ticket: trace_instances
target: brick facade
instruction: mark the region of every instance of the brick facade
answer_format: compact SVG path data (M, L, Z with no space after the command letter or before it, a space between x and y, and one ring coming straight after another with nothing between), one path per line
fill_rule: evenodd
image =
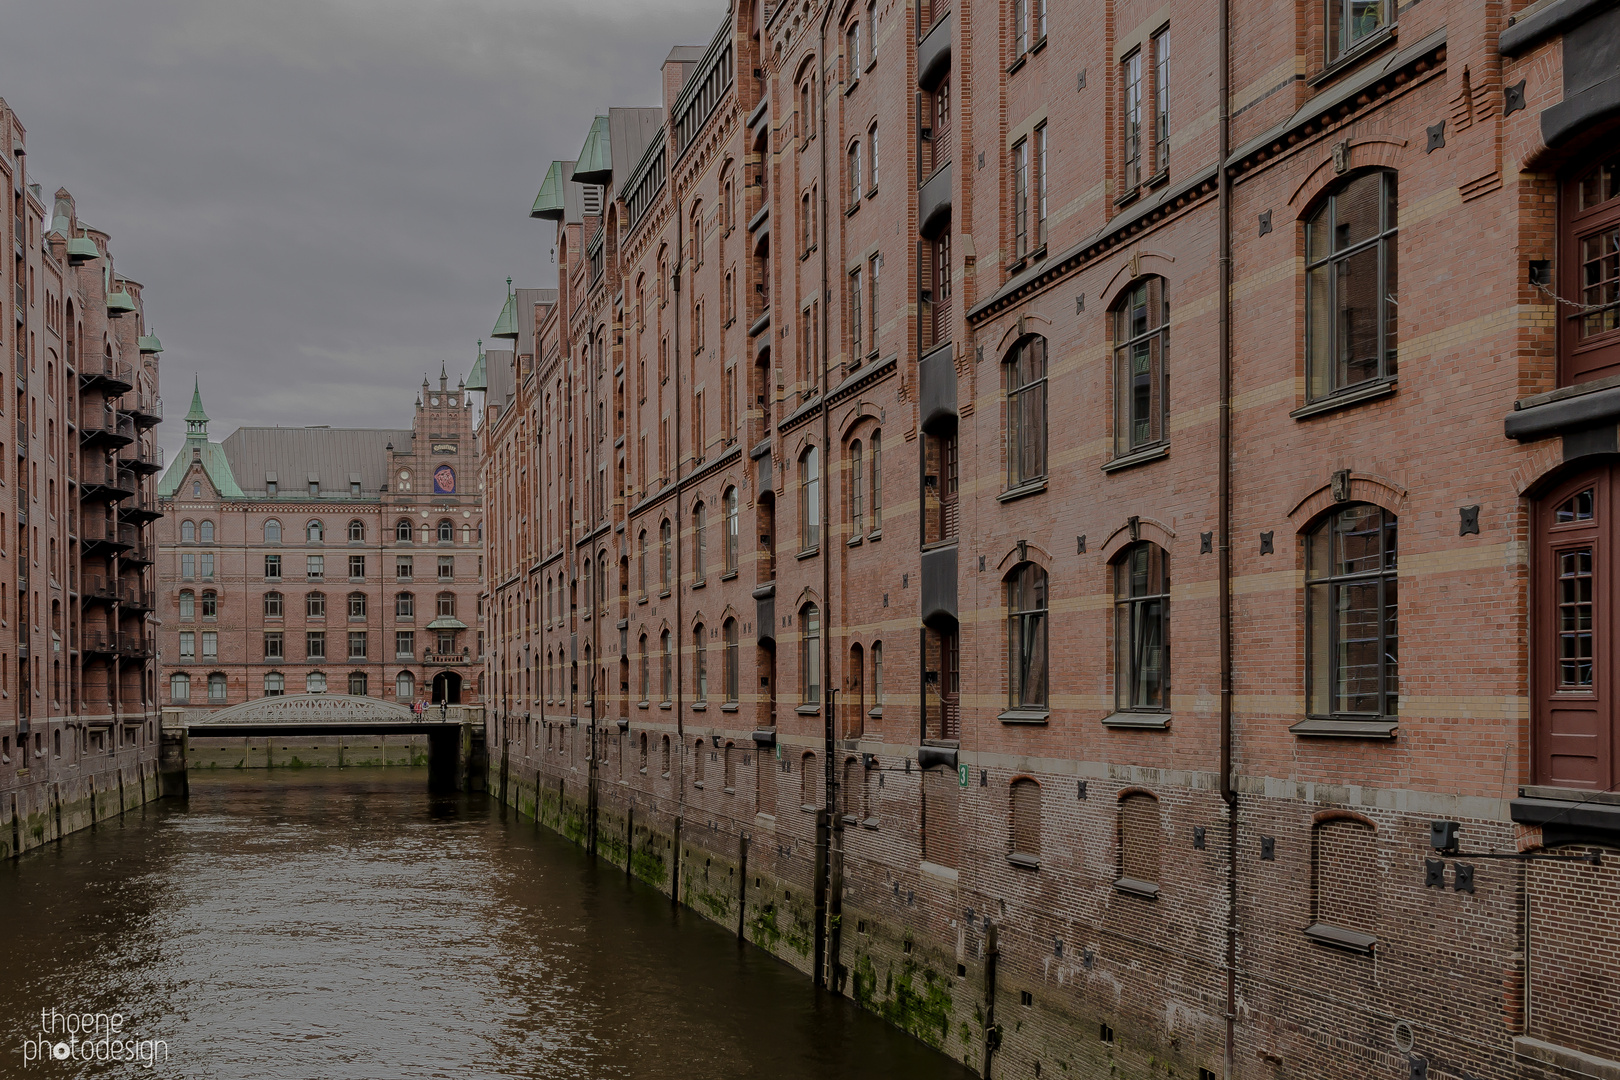
M665 62L661 108L608 110L572 160L553 163L532 214L556 222L559 288L504 311L499 331L518 343L488 379L486 481L504 528L490 542L491 779L504 798L973 1067L1000 1075L1569 1076L1617 1072L1613 873L1584 863L1476 859L1430 848L1431 820L1459 822L1462 852L1570 854L1617 845L1609 600L1616 296L1604 292L1617 196L1610 72L1595 59L1617 16L1574 3L1260 4L1199 5L876 4L740 6L706 47L677 47Z
M194 394L185 448L162 479L158 561L162 578L164 705L209 712L269 695L320 692L412 701L477 703L483 686L478 608L483 568L483 499L479 487L479 453L464 390L442 374L435 389L424 379L410 429L240 428L221 443L210 442L199 392Z
M153 634L148 620L154 606L151 535L156 514L155 475L163 461L153 430L163 417L158 379L160 343L147 329L141 285L115 271L108 234L80 220L72 194L61 188L47 204L40 184L30 182L24 128L16 115L0 100L0 182L11 210L0 218L0 238L9 238L0 285L0 372L9 388L0 398L0 711L0 855L13 855L157 797L159 740Z

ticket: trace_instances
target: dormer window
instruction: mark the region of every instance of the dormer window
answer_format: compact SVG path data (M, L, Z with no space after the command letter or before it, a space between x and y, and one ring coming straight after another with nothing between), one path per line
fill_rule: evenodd
M274 498L278 492L278 487L276 481L267 481L267 495Z
M310 497L318 497L319 490L318 481L311 480L308 484L308 493Z

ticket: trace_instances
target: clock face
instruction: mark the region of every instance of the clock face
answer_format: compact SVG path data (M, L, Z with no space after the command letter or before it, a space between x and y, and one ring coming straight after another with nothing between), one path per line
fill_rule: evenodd
M401 470L398 477L402 480L407 480L410 478L410 474L408 470Z
M430 399L433 406L437 406L440 404L440 400L436 395Z

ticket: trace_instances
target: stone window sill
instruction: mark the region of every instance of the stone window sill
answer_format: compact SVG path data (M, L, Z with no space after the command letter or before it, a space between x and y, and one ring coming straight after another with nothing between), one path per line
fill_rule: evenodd
M1016 487L1001 492L996 497L999 502L1006 503L1045 491L1047 487L1047 481L1046 477L1041 478L1021 484Z
M1118 711L1103 719L1102 723L1105 727L1130 730L1169 730L1173 715L1169 713Z
M846 543L846 546L851 548L862 545L864 541L864 537L857 534L849 539Z
M735 579L738 575L738 571L734 569L721 573L720 580L727 581Z
M804 560L815 557L819 554L819 546L799 552L795 557L798 560Z
M1370 955L1374 950L1378 939L1373 935L1321 923L1314 923L1303 930L1304 935L1312 941L1358 953Z
M697 580L691 583L689 590L693 591L704 588L706 585L706 578Z
M705 701L694 702L690 707L690 709L695 712L703 712L708 710L708 703Z
M864 819L861 823L862 827L874 831L879 828L879 819L872 817Z
M1162 459L1168 456L1168 445L1161 444L1137 451L1114 459L1101 466L1101 470L1106 473L1113 473Z
M1046 709L1035 709L1024 708L1006 710L999 714L998 719L1006 724L1044 725L1048 723L1050 715L1050 711Z
M800 705L796 708L797 715L819 715L821 706L812 704Z
M1161 890L1157 884L1128 877L1121 877L1112 883L1116 891L1148 899L1157 899Z
M733 713L739 711L739 703L735 702L729 702L721 704L720 709L722 712Z
M1318 74L1307 80L1307 85L1314 87L1330 80L1337 75L1352 67L1397 38L1398 27L1392 23L1364 41L1359 43L1338 59L1329 64Z
M1382 398L1394 394L1397 388L1397 379L1377 381L1336 395L1312 402L1290 412L1290 417L1298 420L1354 406L1365 402Z
M1513 1041L1514 1053L1518 1060L1540 1066L1550 1066L1568 1074L1605 1080L1620 1080L1620 1062L1591 1055L1581 1051L1549 1043L1526 1036L1516 1036Z
M1398 732L1398 719L1392 718L1369 720L1349 720L1314 718L1307 718L1290 726L1289 730L1298 737L1314 737L1376 739L1394 740Z
M671 710L673 706L671 701L659 702L658 708L661 710Z
M1022 853L1011 853L1007 855L1007 862L1017 868L1028 870L1038 870L1040 866L1040 857Z

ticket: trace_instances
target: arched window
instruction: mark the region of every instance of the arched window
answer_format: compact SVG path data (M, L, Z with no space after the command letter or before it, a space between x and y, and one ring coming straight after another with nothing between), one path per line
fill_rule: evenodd
M464 544L471 544L473 537L473 532L471 524L463 523L461 533L461 542Z
M283 673L277 672L270 672L264 676L264 696L268 697L283 696L285 692L285 677Z
M1048 700L1047 655L1047 635L1048 593L1046 572L1035 563L1025 562L1016 566L1006 581L1006 601L1008 626L1009 704L1010 709L1046 709Z
M707 509L705 503L698 501L693 510L694 530L694 581L702 582L706 579L707 537Z
M188 703L190 699L190 675L183 673L177 673L170 676L170 690L171 700L176 703Z
M1565 183L1560 202L1561 215L1559 294L1580 303L1579 314L1560 320L1561 385L1620 374L1620 227L1620 155L1611 155L1606 161L1577 174Z
M448 519L442 519L438 522L437 531L437 538L439 542L453 542L454 537L453 532L453 523Z
M321 672L311 672L306 675L306 693L323 693L327 691L327 682L326 675Z
M324 618L326 613L324 593L316 591L306 594L306 618Z
M666 519L660 524L660 559L661 565L660 573L661 589L667 593L671 588L673 572L673 559L671 523Z
M1038 868L1041 852L1042 810L1040 785L1033 778L1021 777L1010 784L1010 839L1009 862L1028 868Z
M263 535L265 543L272 543L279 544L282 540L282 528L281 524L278 520L272 519L265 522Z
M725 645L723 678L725 701L729 703L737 703L739 699L739 632L737 620L729 617L723 624L723 633Z
M1168 607L1170 584L1167 554L1154 543L1143 541L1127 547L1114 564L1116 709L1120 711L1167 711L1169 707L1169 676Z
M454 592L439 592L436 598L436 613L438 618L455 618L456 598Z
M402 701L410 701L415 697L414 676L410 671L402 670L396 675L396 699Z
M705 767L706 762L705 743L701 737L695 740L692 750L693 774L694 786L700 788L704 786L706 772Z
M198 539L200 543L207 544L212 544L215 540L215 524L210 520L204 520L199 523L198 532Z
M263 609L264 617L268 619L282 619L284 610L284 596L278 591L269 591L263 595Z
M367 597L365 593L357 591L348 594L348 619L352 621L364 621L367 616Z
M1306 221L1306 321L1307 395L1314 401L1395 376L1396 370L1397 257L1397 208L1396 177L1393 172L1377 171L1354 176L1329 195Z
M639 740L639 774L646 775L648 767L648 736L646 732L641 732Z
M205 621L217 620L218 615L218 594L213 590L204 590L201 595L201 618Z
M1323 719L1362 719L1398 715L1397 516L1371 504L1352 504L1333 511L1309 532L1306 539L1307 707L1310 716Z
M1008 487L1014 488L1045 478L1047 467L1047 372L1046 338L1038 336L1028 336L1018 342L1009 354L1005 363Z
M216 672L208 675L208 704L224 704L227 699L227 683L225 674Z
M846 155L846 176L847 206L852 207L859 203L863 188L862 167L862 149L860 139L850 142Z
M638 662L639 666L640 702L645 705L650 701L651 686L650 681L650 662L648 652L648 639L646 634L641 634L639 640Z
M662 737L661 744L661 777L665 779L669 778L671 770L671 740L667 734Z
M821 807L818 797L818 772L816 755L812 752L804 752L801 757L800 783L801 789L801 810L812 813Z
M1114 309L1114 454L1117 459L1161 444L1167 440L1167 366L1169 305L1162 277L1146 277L1126 290Z
M180 538L182 543L195 543L196 539L196 527L194 522L189 520L182 520L180 530Z
M413 539L413 529L410 521L406 519L401 519L396 523L395 530L395 539L397 543L411 543Z
M723 497L725 538L724 539L724 571L730 574L738 569L740 521L737 489L733 486L726 489Z
M349 522L347 528L347 532L348 540L352 542L364 541L365 537L365 527L362 521L356 519Z
M862 444L859 440L853 440L849 448L848 510L852 531L852 538L862 536L865 530L864 505L864 456Z
M322 543L324 536L324 527L321 521L317 520L310 520L306 527L306 538L308 543Z
M414 594L409 592L401 592L396 594L395 603L396 618L405 619L414 619Z
M707 655L704 624L698 622L693 629L694 656L695 700L700 703L706 703L708 698L708 680Z
M804 705L819 705L821 701L821 634L819 610L815 604L806 604L801 609L799 615L801 637L800 650L801 701Z
M660 640L661 656L661 678L660 689L662 702L667 703L672 702L673 680L673 645L671 632L666 629L661 632Z
M801 551L809 552L818 548L820 537L820 477L818 448L811 446L804 451L799 460L800 513L801 533Z
M585 617L589 618L594 605L593 575L593 562L587 554L583 561L583 579L585 606Z
M646 597L648 584L647 568L648 552L648 540L646 530L641 530L638 536L638 587L640 595Z
M195 595L193 590L182 590L179 596L179 617L181 621L192 621L195 617Z

